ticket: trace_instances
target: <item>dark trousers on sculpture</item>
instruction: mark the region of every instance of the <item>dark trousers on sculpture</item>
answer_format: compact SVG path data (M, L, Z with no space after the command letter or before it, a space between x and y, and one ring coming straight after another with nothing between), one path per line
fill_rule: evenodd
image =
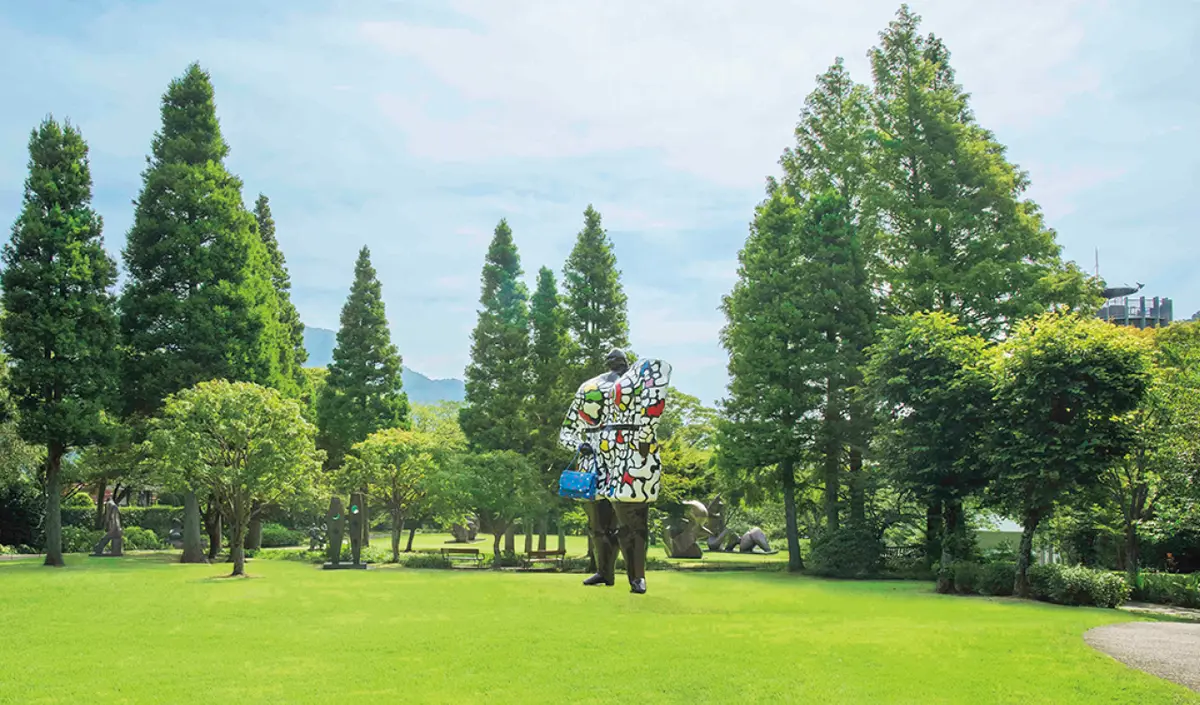
M648 503L616 503L601 499L583 504L588 516L598 572L608 583L615 582L615 565L618 547L625 559L627 576L632 581L645 578L645 569L649 535L648 530Z

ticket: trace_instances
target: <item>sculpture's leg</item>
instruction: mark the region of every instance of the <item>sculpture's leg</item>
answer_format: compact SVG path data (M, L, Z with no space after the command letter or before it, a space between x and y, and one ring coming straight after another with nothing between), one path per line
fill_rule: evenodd
M111 535L106 533L95 546L92 555L97 556L102 555L104 549L111 539Z
M123 535L118 535L112 540L111 547L111 554L115 556L123 556Z
M647 549L649 540L648 523L648 511L649 507L647 503L616 503L616 512L619 524L619 536L622 552L625 557L627 573L633 592L640 594L646 592L645 569Z
M584 502L584 508L589 520L597 567L597 573L584 581L584 585L613 585L615 581L615 564L617 552L617 533L616 518L612 503L606 500L601 499L593 502Z

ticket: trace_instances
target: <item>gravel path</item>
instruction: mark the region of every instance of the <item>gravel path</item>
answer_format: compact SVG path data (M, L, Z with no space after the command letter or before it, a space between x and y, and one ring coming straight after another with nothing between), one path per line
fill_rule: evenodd
M1084 634L1085 641L1091 646L1128 665L1200 692L1200 624L1168 622L1130 622L1094 628Z

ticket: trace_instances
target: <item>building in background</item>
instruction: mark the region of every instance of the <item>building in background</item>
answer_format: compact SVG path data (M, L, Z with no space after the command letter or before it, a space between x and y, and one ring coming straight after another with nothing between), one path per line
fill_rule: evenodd
M1106 301L1098 313L1099 318L1117 325L1133 326L1140 329L1150 327L1165 327L1173 321L1171 298L1132 296L1141 290L1143 285L1139 283L1136 287L1110 287L1103 290Z

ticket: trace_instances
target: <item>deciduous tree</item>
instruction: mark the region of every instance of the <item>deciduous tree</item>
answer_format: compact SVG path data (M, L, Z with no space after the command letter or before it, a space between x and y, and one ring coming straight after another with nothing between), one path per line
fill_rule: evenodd
M167 482L211 491L229 524L233 576L245 575L245 536L249 523L265 505L282 504L313 489L318 477L323 453L314 447L316 428L304 419L298 403L281 395L278 391L250 383L219 380L202 383L169 397L149 441Z

